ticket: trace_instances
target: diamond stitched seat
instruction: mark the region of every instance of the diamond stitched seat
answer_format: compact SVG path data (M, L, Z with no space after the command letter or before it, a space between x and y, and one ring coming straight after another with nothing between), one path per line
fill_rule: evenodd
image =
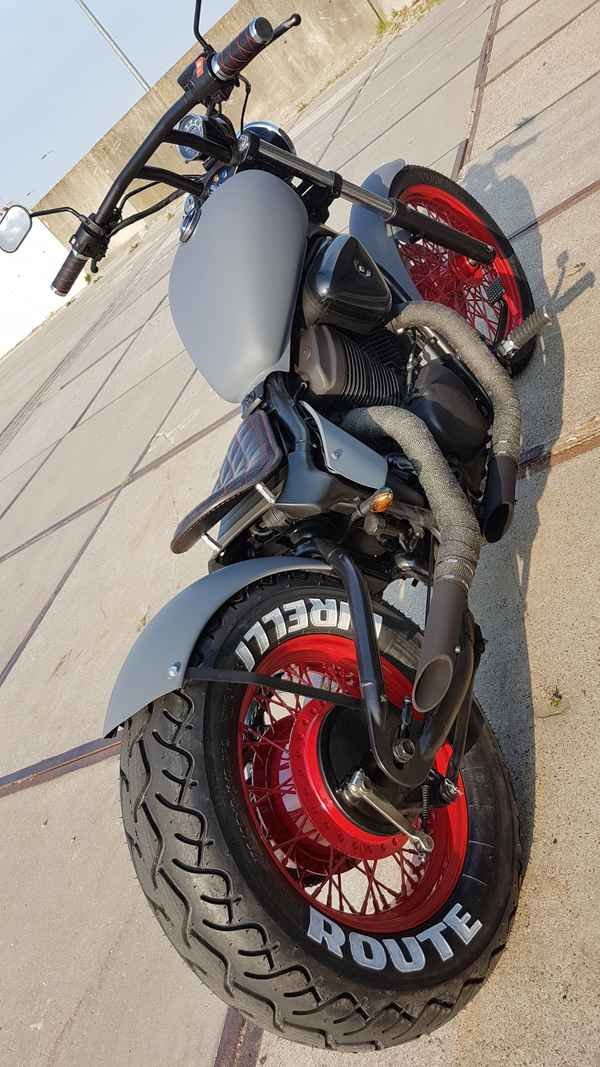
M283 460L283 453L275 437L268 417L264 411L258 410L248 416L242 423L230 444L222 465L218 479L210 496L196 507L179 522L171 543L171 550L178 555L187 551L213 526L222 519L243 496L276 472Z

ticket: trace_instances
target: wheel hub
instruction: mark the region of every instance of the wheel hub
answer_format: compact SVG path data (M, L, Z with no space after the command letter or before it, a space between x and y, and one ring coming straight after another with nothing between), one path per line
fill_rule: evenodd
M341 714L347 709L262 687L249 686L239 707L237 752L240 782L249 817L273 867L307 903L338 920L351 922L354 927L376 933L409 930L430 918L448 898L462 870L468 839L467 805L461 780L459 798L446 808L431 810L428 828L436 848L426 856L400 832L384 832L390 822L357 807L354 813L342 808L337 789L358 766L368 766L368 734L363 733L361 716ZM304 684L359 695L355 645L351 638L323 633L287 639L265 655L258 665L259 671ZM399 707L412 690L409 679L387 659L382 660L385 689L392 704ZM436 758L435 769L444 775L452 750L447 743Z
M319 751L319 740L321 731L328 714L335 714L330 705L315 701L309 701L296 716L290 740L290 765L300 800L311 821L328 843L342 852L357 859L380 859L393 854L406 844L406 836L396 832L380 834L367 831L347 815L336 800L325 777Z

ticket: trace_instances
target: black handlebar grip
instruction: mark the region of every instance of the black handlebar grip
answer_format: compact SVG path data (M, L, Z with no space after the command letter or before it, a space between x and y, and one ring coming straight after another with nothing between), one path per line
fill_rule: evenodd
M211 68L214 75L221 80L225 81L235 78L272 40L274 31L269 21L262 17L257 17L228 45L219 53L211 58Z
M73 251L70 251L58 272L51 286L52 290L59 296L66 296L70 291L77 278L86 265L87 257L75 254Z

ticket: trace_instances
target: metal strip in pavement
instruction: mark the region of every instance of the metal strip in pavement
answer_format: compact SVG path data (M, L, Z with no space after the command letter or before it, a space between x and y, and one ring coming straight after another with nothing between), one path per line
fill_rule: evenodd
M491 78L485 84L486 88L505 75L518 65L552 40L574 22L596 6L600 0L592 0L585 8L578 12L559 27L525 52L512 62L506 67Z
M451 174L451 180L456 182L457 181L464 162L465 155L468 145L468 138L465 138L457 147L456 155Z
M52 777L56 777L118 753L121 739L117 737L108 741L102 738L96 739L0 778L0 796L36 785ZM552 468L600 447L600 415L595 415L552 444L545 444L529 448L522 454L519 466L519 478L527 478L532 471L545 468Z
M411 108L396 119L388 126L379 132L358 150L337 165L336 170L341 170L345 167L397 126L407 118L445 89L455 80L465 74L474 64L477 60L473 59L450 77L442 84L435 89Z
M457 172L457 176L470 160L481 115L485 83L502 4L503 0L495 0L490 19L487 32L483 43L475 83L471 112L471 119L469 125L463 154Z
M263 1032L238 1012L235 1008L229 1007L225 1019L222 1032L213 1067L255 1067L259 1055Z
M544 445L534 446L528 449L522 454L519 465L519 477L527 477L530 471L542 468L551 468L589 452L600 446L600 416L595 415L563 437L559 437L553 445Z
M88 742L59 754L45 759L22 769L0 777L0 798L64 775L70 772L95 763L117 754L121 745L121 737L111 739L101 739Z
M541 214L521 228L510 235L509 240L513 241L517 239L530 231L559 216L564 212L575 206L588 197L600 191L600 179L596 180Z
M307 134L325 117L338 105L334 105L323 114L312 120L312 118L309 125L302 128L299 134L297 134L298 138L303 137ZM374 76L374 81L380 74L384 73L388 66L397 62L410 52L414 46L412 43L408 48L394 56L385 67L381 66L376 68L377 72ZM433 27L422 36L417 43L424 41L433 33L440 29L448 19L452 18L456 12L452 11L441 20L437 25ZM309 116L298 115L290 130L296 137L295 130L302 117L308 118ZM362 62L369 55L368 50L356 60L356 65ZM317 95L308 104L307 110L317 103L319 96ZM402 33L392 35L392 43L398 40L402 37ZM344 103L345 96L339 102L339 107ZM340 81L346 75L339 75ZM349 89L347 95L349 95L353 90ZM418 21L412 25L419 25Z

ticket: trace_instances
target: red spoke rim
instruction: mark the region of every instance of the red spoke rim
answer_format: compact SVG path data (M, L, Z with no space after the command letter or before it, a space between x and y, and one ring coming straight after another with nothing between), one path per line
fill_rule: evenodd
M416 184L403 191L397 198L404 204L493 246L496 250L496 257L492 265L477 265L465 257L422 239L411 243L397 244L399 253L423 299L443 304L454 309L472 325L489 344L502 338L523 321L524 316L520 289L512 267L497 239L477 214L449 192L426 184ZM502 304L495 305L490 302L486 290L498 277L503 282L506 307L506 321L501 325ZM497 338L500 324L502 336Z
M303 898L321 911L361 929L377 932L399 932L411 929L431 918L451 895L463 868L468 839L468 813L463 781L459 779L460 796L450 807L431 811L427 828L436 843L432 855L419 854L403 834L380 835L357 826L337 805L326 784L320 764L317 742L321 726L333 705L259 687L247 687L241 704L238 723L238 766L244 798L254 826L274 866ZM326 634L288 639L262 659L257 670L320 687L331 687L353 696L359 695L354 641L348 638ZM386 692L397 707L411 691L411 683L397 667L384 659L383 668ZM452 749L447 743L438 754L435 767L444 774Z

